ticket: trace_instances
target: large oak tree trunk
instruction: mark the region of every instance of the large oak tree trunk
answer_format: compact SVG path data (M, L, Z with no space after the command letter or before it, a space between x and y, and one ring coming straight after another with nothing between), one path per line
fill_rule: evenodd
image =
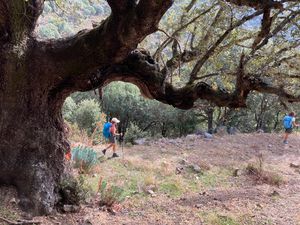
M41 82L48 83L41 77L37 76L31 63L24 61L25 57L20 57L16 54L10 52L2 53L1 67L2 77L0 91L0 160L0 184L14 185L18 190L20 197L22 207L35 215L40 214L51 213L58 199L57 190L63 170L64 151L66 147L63 130L62 118L59 109L64 100L55 100L55 104L50 100L46 89L47 85L42 85Z

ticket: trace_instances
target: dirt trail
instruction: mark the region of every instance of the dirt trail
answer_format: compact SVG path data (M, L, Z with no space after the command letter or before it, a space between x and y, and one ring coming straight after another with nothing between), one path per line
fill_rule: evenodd
M63 215L59 214L51 217L38 218L45 224L83 224L107 224L187 224L228 225L261 225L265 224L284 225L300 225L300 169L291 167L290 162L300 166L300 135L295 134L290 137L289 145L283 145L281 135L275 134L240 134L214 138L210 140L199 136L190 136L186 138L173 140L165 139L124 149L125 159L110 160L101 164L99 170L100 175L106 174L108 178L114 177L116 182L129 182L132 175L138 173L138 181L143 174L152 173L160 168L166 169L165 176L160 170L158 177L168 180L172 179L179 183L183 180L191 183L192 189L184 189L183 193L174 196L157 191L156 196L131 197L122 204L122 210L113 216L107 212L100 211L95 205L84 206L80 213ZM243 172L248 164L257 162L261 154L263 158L263 166L265 170L272 171L284 179L284 183L278 187L265 184L257 184L245 174L234 177L231 173L233 169L238 168ZM202 176L188 174L175 174L176 169L183 160L194 165L207 166L211 169ZM95 148L100 152L102 145ZM194 181L201 185L193 186ZM118 176L121 171L125 174Z

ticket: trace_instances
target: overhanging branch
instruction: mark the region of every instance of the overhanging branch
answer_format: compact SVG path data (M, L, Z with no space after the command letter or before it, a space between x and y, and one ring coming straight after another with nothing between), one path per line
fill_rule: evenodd
M216 89L209 85L203 82L201 82L194 84L188 84L180 88L176 88L169 83L164 84L164 76L160 71L158 66L150 56L145 52L134 50L122 63L117 64L105 69L99 70L98 74L94 74L94 88L103 86L113 81L121 81L133 83L139 87L143 95L146 97L154 99L181 109L190 109L198 99L208 100L218 106L223 107L237 108L240 107L246 107L246 100L250 92L255 91L277 95L280 97L285 99L290 102L300 102L300 96L294 96L283 89L283 87L277 87L264 81L260 78L245 74L239 74L236 90L232 92L228 92L222 89ZM91 89L90 83L82 87L81 91L86 91ZM242 65L243 57L241 59L241 67Z

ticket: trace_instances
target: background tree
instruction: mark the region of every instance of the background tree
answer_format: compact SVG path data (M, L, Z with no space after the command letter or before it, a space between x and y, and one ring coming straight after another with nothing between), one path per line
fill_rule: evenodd
M297 48L299 42L297 28L299 16L299 3L292 0L273 1L231 0L213 2L190 1L181 20L173 20L180 23L179 31L169 35L152 57L148 51L135 49L147 36L159 30L158 25L162 17L173 4L172 0L157 1L153 0L106 0L111 9L110 15L92 29L81 31L69 37L53 40L38 40L33 34L37 21L43 10L44 0L0 0L0 125L0 152L1 158L0 167L0 184L15 185L21 197L21 206L35 214L50 213L59 200L58 187L63 169L64 152L67 147L65 139L61 110L63 103L67 96L76 91L86 91L102 87L110 82L118 80L132 83L138 86L144 96L155 99L182 109L191 108L198 99L205 99L219 106L234 107L245 107L248 95L253 91L275 94L292 102L298 102L300 99L296 90L298 74L283 74L287 82L282 86L281 80L276 78L286 68L296 64L299 56L288 54L285 49ZM194 27L186 48L182 51L178 43L183 38L192 18L199 23L203 15L210 17L211 27ZM253 36L245 44L243 28L247 22L262 15L261 28L249 33ZM235 60L225 67L208 67L211 62L227 58L223 50L228 47L232 48L231 54L235 54ZM226 79L231 85L225 89L213 82L202 82L216 72L221 78ZM179 87L174 84L172 73L181 70L186 70L186 84ZM55 27L50 27L51 36L58 37ZM247 47L235 49L237 43ZM87 9L91 14L96 13L91 9ZM164 64L160 58L167 59ZM208 13L215 13L212 18ZM250 8L239 8L244 5ZM201 31L199 36L194 32ZM192 69L187 68L190 62ZM164 55L168 48L169 54ZM173 6L178 9L178 3ZM267 81L261 77L268 77Z

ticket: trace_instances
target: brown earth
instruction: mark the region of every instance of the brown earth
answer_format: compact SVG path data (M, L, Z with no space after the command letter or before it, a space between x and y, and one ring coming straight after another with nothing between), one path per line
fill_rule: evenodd
M209 140L199 136L189 136L183 139L151 141L147 144L124 148L124 159L121 157L117 159L102 162L98 167L96 177L102 176L113 182L125 185L135 173L138 177L144 174L154 174L158 186L167 187L163 181L167 180L181 187L180 192L176 194L173 190L161 191L159 187L154 196L148 195L131 195L121 205L121 209L114 215L106 211L100 210L96 202L83 206L79 213L71 214L58 214L46 217L33 218L45 224L141 224L176 224L247 225L271 224L278 225L300 225L300 169L291 167L290 162L300 166L300 135L295 134L290 137L289 145L283 145L281 135L275 134L240 134L213 138ZM261 158L264 170L270 171L280 178L282 182L279 186L274 186L256 182L244 172L246 167L249 163L257 163ZM175 175L176 168L185 167L182 163L183 159L189 164L197 165L204 171L203 175L190 173L185 170ZM13 203L9 202L12 197L8 197L6 201L6 208L14 212ZM242 172L237 176L232 176L234 169L238 169ZM100 152L102 145L95 148ZM0 212L2 218L6 215Z

